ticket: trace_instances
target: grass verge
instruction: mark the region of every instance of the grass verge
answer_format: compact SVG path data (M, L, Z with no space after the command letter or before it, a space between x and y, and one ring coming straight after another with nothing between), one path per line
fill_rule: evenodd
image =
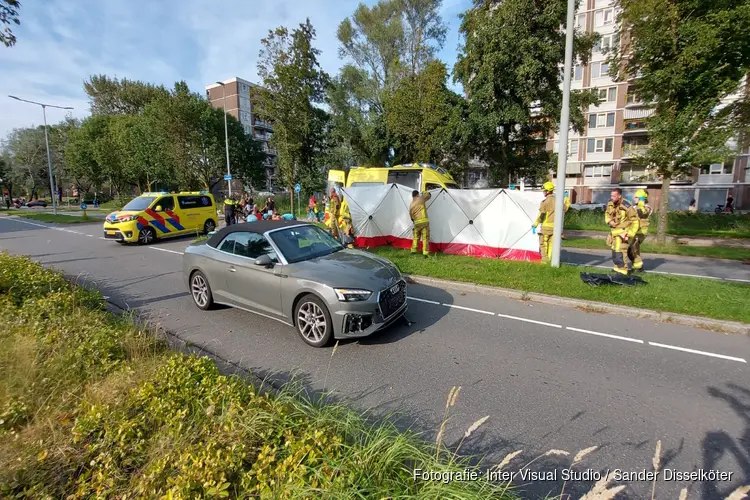
M466 481L414 480L414 469L443 474L477 469L442 444L443 428L434 446L419 439L414 433L399 433L390 422L374 425L342 405L310 401L289 387L274 395L263 392L239 378L221 375L209 359L172 353L148 331L104 309L101 295L72 286L60 275L26 259L1 254L0 259L0 341L4 347L0 351L0 498L87 498L122 497L185 498L225 497L260 498L512 498L506 491L507 484L490 481ZM454 404L458 393L455 387L445 408ZM478 420L466 433L467 437L487 419Z
M557 268L531 263L438 254L426 259L411 255L409 251L390 247L380 247L369 250L392 261L403 273L500 287L525 291L608 303L646 309L750 323L750 285L704 279L645 274L644 278L649 284L636 287L591 287L580 280L580 273L585 268L565 265ZM588 271L602 273L603 269L589 269Z
M104 219L86 216L78 216L61 214L39 213L19 213L21 212L12 215L17 215L24 218L46 223L74 224L79 223L87 223L98 222L103 223Z
M742 248L724 247L715 246L709 247L704 247L681 245L674 243L664 245L660 245L653 241L646 240L641 248L642 254L660 254L723 259L738 260L743 260L750 259L750 250ZM604 240L591 238L567 238L563 243L563 248L597 249L602 250L608 249Z
M668 234L682 236L689 236L723 238L750 238L750 214L692 214L681 212L670 212L668 218ZM565 216L565 228L573 230L584 230L607 231L607 227L604 223L604 212L600 210L577 210L571 209ZM653 232L656 232L656 213L652 217Z

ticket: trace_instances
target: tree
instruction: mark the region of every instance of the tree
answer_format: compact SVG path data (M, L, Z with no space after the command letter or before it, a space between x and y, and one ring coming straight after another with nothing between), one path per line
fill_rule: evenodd
M21 185L25 185L30 198L38 198L40 189L49 188L48 166L44 133L44 127L38 127L14 129L9 135L7 141L7 149L11 163L18 172L17 179Z
M423 72L434 59L435 53L441 49L445 40L446 29L439 14L442 0L382 0L372 8L360 3L351 18L344 19L339 26L337 35L341 44L339 52L342 58L347 58L352 62L344 66L334 83L330 97L334 117L334 128L340 136L350 138L347 145L352 148L360 161L371 164L382 165L390 160L397 161L389 155L397 140L395 131L387 124L385 103L397 89L403 79L411 79L411 84L423 82L416 77ZM398 134L403 138L403 131Z
M476 140L477 154L490 165L491 179L507 181L509 174L536 177L540 173L540 166L547 165L549 154L545 150L545 142L548 132L556 128L562 102L561 84L563 76L560 68L564 61L565 33L559 28L566 23L567 4L566 0L474 0L474 7L463 14L460 32L464 39L454 70L454 79L462 84L468 96L469 118L477 134ZM579 92L571 94L571 119L574 129L582 130L585 124L583 110L598 101L593 91ZM574 53L581 61L585 62L596 39L594 35L576 33Z
M258 63L258 73L262 79L263 87L253 89L258 115L273 124L274 132L271 141L277 151L277 167L282 181L292 190L301 173L315 169L319 146L322 142L318 135L324 133L320 126L322 116L314 105L324 103L328 76L320 67L318 60L320 51L313 46L315 31L309 19L290 32L282 26L270 32L261 42L263 46Z
M737 108L733 106L721 107L721 101L739 88L740 82L750 69L750 41L744 34L750 26L750 2L723 0L704 2L693 0L619 0L621 37L625 42L622 49L616 47L611 56L612 76L621 80L634 77L636 92L644 101L653 103L655 113L649 122L650 147L637 161L655 167L662 180L657 239L662 244L666 239L670 180L705 162L726 160L729 153L726 147Z
M109 143L109 117L103 116L92 116L84 121L81 127L71 133L65 148L65 160L67 172L71 177L82 199L92 186L98 192L107 177L107 165L103 164L102 143Z
M18 9L22 6L18 0L0 0L0 24L5 26L1 32L0 30L0 42L4 44L7 47L14 46L17 40L11 28L11 24L20 25Z
M162 86L157 86L143 82L131 80L124 78L120 80L103 75L93 75L89 80L84 82L84 89L90 100L92 114L114 115L119 114L140 114L147 104L159 98L167 97L170 93Z

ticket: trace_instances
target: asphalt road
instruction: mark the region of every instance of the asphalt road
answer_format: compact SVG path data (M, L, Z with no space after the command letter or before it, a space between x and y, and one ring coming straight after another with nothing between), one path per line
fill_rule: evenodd
M558 471L558 481L516 482L530 499L561 492L563 470L577 451L595 445L600 447L575 468L581 472L619 470L630 473L650 470L656 440L662 440L662 467L681 472L716 470L733 473L730 481L658 481L656 498L677 498L680 488L691 487L690 498L720 499L739 486L750 482L750 337L720 334L667 324L609 316L418 285L409 285L411 327L398 325L371 338L342 343L331 361L331 349L312 349L303 344L292 329L274 321L230 308L205 313L194 307L181 275L181 253L190 241L161 242L150 247L118 245L101 239L98 224L53 228L31 221L2 218L0 222L0 249L27 256L96 285L114 302L146 313L186 341L194 343L257 374L283 380L295 376L311 390L330 390L356 407L381 415L396 410L402 415L402 424L424 432L425 439L434 440L440 425L448 392L454 385L463 387L446 430L447 443L454 445L473 422L487 415L490 419L461 447L464 452L487 454L486 465L497 463L510 451L524 450L508 469L515 470L552 448L571 452L567 459L537 460L531 468L538 471ZM628 498L651 498L651 482L628 480ZM575 496L591 486L592 481L568 481L565 491Z

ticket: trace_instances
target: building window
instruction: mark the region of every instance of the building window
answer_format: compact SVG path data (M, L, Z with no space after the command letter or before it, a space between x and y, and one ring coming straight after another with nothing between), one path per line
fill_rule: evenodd
M586 16L585 12L577 16L576 26L580 28L585 28Z
M726 163L716 163L709 165L705 165L701 167L700 174L703 175L731 175L733 172L733 162Z
M594 178L606 178L611 176L612 165L587 165L584 169L584 173L585 177Z
M596 62L591 64L592 70L592 78L607 77L608 75L609 68L607 62Z
M611 8L599 10L595 12L595 26L598 27L610 25L614 22L614 10Z
M574 81L578 81L582 80L583 69L581 65L576 63L574 73Z
M578 149L579 143L578 139L568 141L568 157L578 154ZM559 153L559 141L556 141L553 146L553 153Z
M598 90L598 96L601 101L606 102L616 102L617 88L615 87L610 87L608 88L602 88Z
M603 138L597 139L593 138L589 138L587 144L587 153L608 153L612 152L613 148L613 138Z
M619 34L611 34L609 35L602 35L600 39L596 42L593 48L595 52L606 54L610 50L619 43Z
M591 114L589 116L589 129L599 128L614 127L615 121L615 115L614 111L609 113Z

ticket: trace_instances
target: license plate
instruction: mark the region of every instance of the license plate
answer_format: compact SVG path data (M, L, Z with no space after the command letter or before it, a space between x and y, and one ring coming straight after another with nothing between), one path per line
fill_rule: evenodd
M389 289L391 290L389 290L391 294L395 294L399 292L400 290L400 284L398 283Z
M116 235L116 231L107 231L107 235L110 236L114 236Z

